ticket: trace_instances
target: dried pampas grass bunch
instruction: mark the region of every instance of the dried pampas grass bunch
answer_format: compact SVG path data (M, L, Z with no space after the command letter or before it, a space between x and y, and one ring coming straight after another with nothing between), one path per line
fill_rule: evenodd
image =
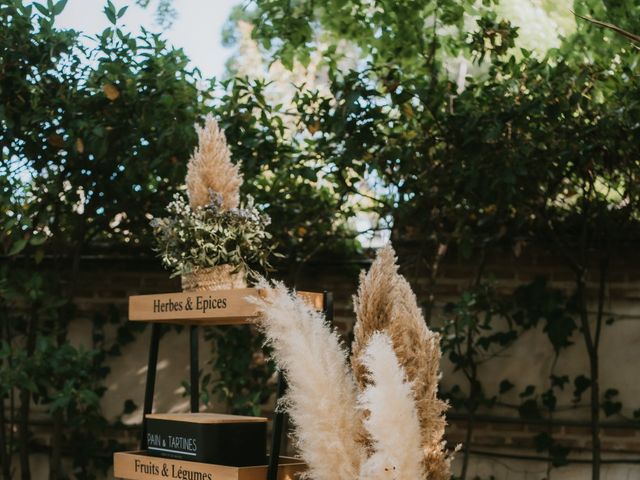
M265 291L264 297L254 301L262 312L261 325L269 343L273 346L276 363L285 373L290 389L282 405L291 416L294 426L294 436L302 457L309 465L308 477L317 480L449 480L451 458L446 452L443 437L446 423L444 416L447 405L437 398L440 354L439 336L428 329L409 283L399 273L393 248L381 249L369 272L361 275L358 295L354 298L357 320L351 363L353 370L349 372L344 348L320 314L278 283L272 289L264 280L257 286Z
M450 478L450 458L446 452L443 438L446 422L444 414L448 406L437 397L440 358L439 335L429 330L410 285L398 272L395 253L390 245L380 250L368 273L361 275L358 293L354 300L357 322L354 331L355 338L353 346L352 363L357 384L365 389L369 382L365 360L365 351L371 337L379 331L387 333L390 338L396 355L413 387L413 396L418 414L423 448L426 478L430 480L444 480ZM365 437L365 445L371 440Z
M355 385L347 363L347 352L341 344L338 335L330 329L324 318L301 298L288 291L280 282L271 287L263 280L256 285L265 292L263 298L253 300L258 306L262 314L260 325L268 342L273 348L276 363L283 372L288 382L289 389L280 407L284 407L290 416L294 427L294 437L297 448L309 467L308 477L314 480L357 480L360 465L364 456L363 448L355 441L358 418L353 414L357 406Z
M212 115L208 114L203 128L196 124L196 130L198 137L198 146L189 160L186 181L189 202L192 208L208 205L211 201L212 193L219 197L219 202L223 210L229 210L237 208L240 202L239 190L243 182L240 166L231 162L231 155L224 132L220 129L217 122Z

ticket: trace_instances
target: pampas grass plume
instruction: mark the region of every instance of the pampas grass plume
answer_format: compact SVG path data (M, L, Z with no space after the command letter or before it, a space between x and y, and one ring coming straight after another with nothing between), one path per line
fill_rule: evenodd
M384 330L388 325L392 315L393 303L389 297L390 292L384 290L392 287L398 276L394 250L387 245L379 251L375 260L367 273L361 272L357 295L353 297L354 307L357 319L354 329L354 340L352 346L352 354L351 361L354 374L359 387L362 388L366 385L367 371L361 360L362 354L369 342L370 338L375 332Z
M273 354L277 365L284 372L289 388L282 404L289 414L294 427L293 436L301 456L309 466L307 477L316 480L354 480L358 478L359 469L365 455L362 446L355 441L358 419L354 412L357 407L356 388L347 364L347 354L336 333L332 331L321 314L316 311L302 299L291 293L280 283L275 283L273 288L263 279L256 286L264 292L263 298L251 300L257 304L261 314L260 326L273 350Z
M390 339L386 334L378 332L373 334L361 357L362 362L368 373L369 384L359 395L359 407L369 412L363 423L372 440L373 452L361 466L360 480L416 480L424 478L422 443L418 418L413 396L412 385L406 381L404 371L398 361Z
M398 272L395 253L391 246L386 246L381 249L367 274L362 274L358 294L354 299L357 321L355 329L355 340L352 357L352 363L357 382L361 388L368 383L367 370L364 366L364 350L370 338L378 331L385 331L391 340L397 358L413 386L413 392L420 426L424 456L424 463L427 473L426 478L430 480L449 480L451 458L446 455L443 439L446 423L444 414L448 405L437 397L440 356L439 335L429 330L410 285ZM366 446L370 439L360 437Z
M394 290L395 303L388 331L398 359L405 370L408 378L413 384L413 391L419 418L424 449L426 467L428 480L448 480L450 476L450 458L447 457L443 440L446 424L445 415L448 405L437 397L441 354L439 335L429 330L410 285L402 276L398 275Z
M228 210L237 208L239 204L239 190L243 180L239 165L232 163L231 156L224 133L219 127L217 122L211 114L206 116L204 128L196 125L199 143L189 161L186 182L190 205L194 208L210 204L212 193L218 195L223 209Z

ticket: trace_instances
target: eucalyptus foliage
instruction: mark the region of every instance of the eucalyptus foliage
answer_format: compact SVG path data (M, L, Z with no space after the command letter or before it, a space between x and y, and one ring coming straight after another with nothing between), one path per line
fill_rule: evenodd
M267 229L270 223L269 217L259 212L255 205L252 197L248 197L245 205L230 209L224 209L216 195L212 194L210 203L204 206L192 207L183 195L177 193L167 207L168 217L156 218L151 221L156 241L156 250L165 267L173 272L173 276L190 273L206 268L228 264L236 269L243 268L250 274L254 273L253 267L259 266L263 271L269 268L269 257L274 247L271 236Z

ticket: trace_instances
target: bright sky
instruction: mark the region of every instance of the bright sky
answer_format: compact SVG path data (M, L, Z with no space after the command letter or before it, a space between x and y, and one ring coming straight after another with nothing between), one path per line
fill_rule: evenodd
M222 46L221 37L222 28L234 5L240 4L242 0L174 0L174 7L178 12L178 17L172 27L163 32L165 38L175 47L182 47L194 66L198 66L205 77L220 76L224 71L224 64L231 52ZM56 18L56 24L62 28L71 28L89 34L99 33L110 24L102 12L107 0L69 0L63 13ZM128 31L139 32L141 25L153 32L158 32L163 29L155 23L155 7L158 2L152 1L148 9L139 8L133 0L113 0L117 9L128 4L129 8L121 21Z

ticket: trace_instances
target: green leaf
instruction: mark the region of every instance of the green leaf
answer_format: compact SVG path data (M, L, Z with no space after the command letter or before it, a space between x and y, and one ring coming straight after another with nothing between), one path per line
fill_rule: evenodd
M20 10L24 16L29 17L31 17L33 4L29 5L22 5L20 6Z
M128 6L123 6L117 13L117 18L119 19L123 17L126 12L128 8Z
M565 384L569 383L569 377L566 375L561 376L557 376L552 374L550 377L552 386L554 388L558 388L563 391Z
M61 14L64 9L66 5L68 0L59 0L53 7L52 12L54 16Z
M619 395L619 390L615 389L607 389L604 395L605 399L611 399Z
M317 179L317 174L314 168L308 167L301 167L300 172L301 176L306 179L312 181L316 181Z
M123 414L126 415L133 413L138 407L134 401L130 399L127 399L124 403L123 410Z
M35 3L33 4L40 13L45 16L49 17L51 13L44 5L37 3Z
M550 341L554 347L557 352L562 348L571 345L570 339L577 327L577 325L573 318L567 315L551 315L545 326L544 330L547 334Z
M38 248L35 252L34 256L34 260L36 264L40 264L44 258L45 254L45 250L42 248Z
M557 403L557 398L554 393L552 389L550 389L543 393L541 397L543 405L550 411L555 411Z
M574 390L573 394L574 398L574 402L578 402L585 391L591 387L591 380L587 377L583 375L580 375L575 378L574 383Z
M499 393L502 394L507 392L514 388L514 384L509 381L508 379L505 379L500 382L499 391Z
M111 23L115 25L117 23L117 19L116 12L114 5L109 1L105 7L104 7L103 11L107 18Z
M607 417L611 416L620 412L622 408L622 404L621 402L617 402L606 400L608 401L603 402L602 407L604 412Z
M533 385L528 385L522 393L519 394L520 398L524 398L530 396L534 394L535 390L536 387Z
M63 410L66 408L70 401L69 397L60 396L54 400L50 405L49 408L51 412L55 412Z
M17 254L21 252L25 248L28 243L28 239L26 238L25 238L15 241L8 253L8 256L12 256Z
M39 246L43 244L47 241L48 237L46 235L42 234L37 234L33 236L32 236L29 242L32 246Z

